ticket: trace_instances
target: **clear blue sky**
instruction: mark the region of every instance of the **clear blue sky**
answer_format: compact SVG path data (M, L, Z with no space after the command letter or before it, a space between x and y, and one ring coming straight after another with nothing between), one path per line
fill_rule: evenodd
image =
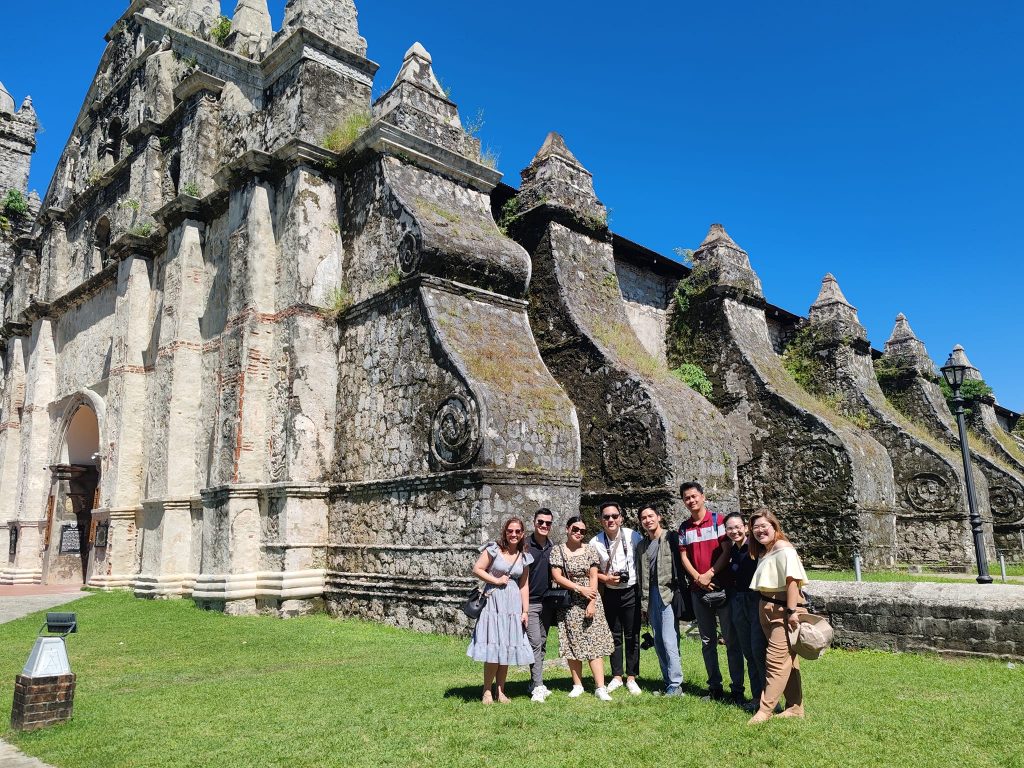
M364 0L359 25L378 64L377 93L391 84L407 46L419 39L433 55L435 68L467 119L484 109L483 141L500 153L499 167L513 185L550 130L558 130L595 177L598 194L612 210L612 229L661 252L698 245L712 222L721 222L750 256L770 302L805 315L826 272L833 272L879 348L902 310L939 364L955 343L962 343L1005 407L1024 410L1024 360L1020 343L1024 237L1024 65L1024 3L998 0L978 4L937 0L910 2L694 2L574 3L526 0L511 4ZM18 102L30 92L44 126L31 183L43 193L103 49L102 35L127 5L127 0L19 4L6 10L0 54L0 77ZM277 27L285 0L270 0Z

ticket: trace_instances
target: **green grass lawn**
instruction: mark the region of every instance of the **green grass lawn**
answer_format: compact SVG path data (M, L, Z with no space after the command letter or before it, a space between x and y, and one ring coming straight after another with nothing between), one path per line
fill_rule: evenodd
M746 727L747 714L730 706L702 701L695 695L673 700L615 692L613 703L567 698L568 672L559 668L548 676L555 693L545 704L534 704L525 696L526 674L513 671L513 705L484 707L478 701L482 667L465 657L465 639L417 634L363 622L332 620L322 616L284 621L270 618L233 618L199 611L188 601L147 602L119 593L94 595L71 605L79 613L80 633L69 638L70 655L78 680L73 722L32 734L1 734L27 752L63 768L246 767L465 766L583 768L642 766L904 767L992 766L1024 768L1024 665L875 652L833 651L803 667L808 719ZM14 680L25 660L41 620L38 615L0 626L0 723L7 724ZM698 645L688 640L682 645L687 682L704 681ZM648 691L660 686L654 650L642 652L642 684Z

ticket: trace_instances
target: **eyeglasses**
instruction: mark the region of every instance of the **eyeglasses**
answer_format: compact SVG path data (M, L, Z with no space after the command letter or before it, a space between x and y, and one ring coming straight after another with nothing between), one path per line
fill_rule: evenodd
M607 521L619 519L620 515L618 514L611 514L609 515L604 515L603 514L602 519Z
M535 522L535 527L545 527L550 528L552 525L552 521L540 520Z
M586 528L576 527L569 527L569 532L582 535L586 533Z

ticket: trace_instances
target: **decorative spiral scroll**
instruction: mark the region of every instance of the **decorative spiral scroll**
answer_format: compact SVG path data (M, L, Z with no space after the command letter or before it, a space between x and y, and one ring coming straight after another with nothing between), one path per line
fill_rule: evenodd
M840 480L841 468L833 452L824 446L812 445L800 449L795 453L790 470L790 480L796 489L805 492L828 487Z
M997 485L989 488L989 500L993 517L1000 523L1016 523L1024 520L1024 495L1020 490L1008 485Z
M906 495L911 505L918 510L926 512L944 512L953 508L959 497L958 485L954 485L946 478L934 473L919 473L908 481L905 488Z
M480 447L480 432L478 408L473 400L461 394L452 394L441 403L432 418L430 447L432 455L439 465L447 469L464 466L474 459Z
M421 249L417 237L411 232L406 232L398 246L397 253L398 264L403 275L408 276L417 270L419 266Z
M622 418L615 424L613 433L605 443L605 460L609 471L623 470L634 472L651 460L650 452L651 446L651 429L638 418L626 416Z

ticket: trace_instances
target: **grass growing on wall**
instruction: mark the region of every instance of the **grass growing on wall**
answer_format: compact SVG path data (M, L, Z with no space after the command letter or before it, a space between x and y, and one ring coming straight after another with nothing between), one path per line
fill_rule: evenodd
M540 768L665 765L786 766L904 766L946 768L953 757L957 766L1023 766L1020 724L1012 718L1024 689L1024 666L977 660L947 660L927 655L832 651L802 667L808 716L805 722L778 720L756 729L745 726L748 714L728 705L700 701L704 674L697 642L685 639L682 645L686 697L674 700L615 692L613 703L598 702L591 694L570 701L567 670L550 670L546 679L555 692L545 704L533 704L525 695L526 673L514 669L509 677L513 704L484 707L478 702L482 666L465 657L466 639L418 634L363 622L332 620L322 616L290 620L228 617L199 611L188 601L140 601L122 593L93 595L70 606L79 614L80 632L69 639L70 659L79 678L72 723L31 734L2 733L4 739L60 768L198 768L417 766L502 766L510 763ZM15 674L21 669L41 620L40 614L0 626L0 723L7 724ZM649 692L660 685L654 650L642 652L640 684Z

